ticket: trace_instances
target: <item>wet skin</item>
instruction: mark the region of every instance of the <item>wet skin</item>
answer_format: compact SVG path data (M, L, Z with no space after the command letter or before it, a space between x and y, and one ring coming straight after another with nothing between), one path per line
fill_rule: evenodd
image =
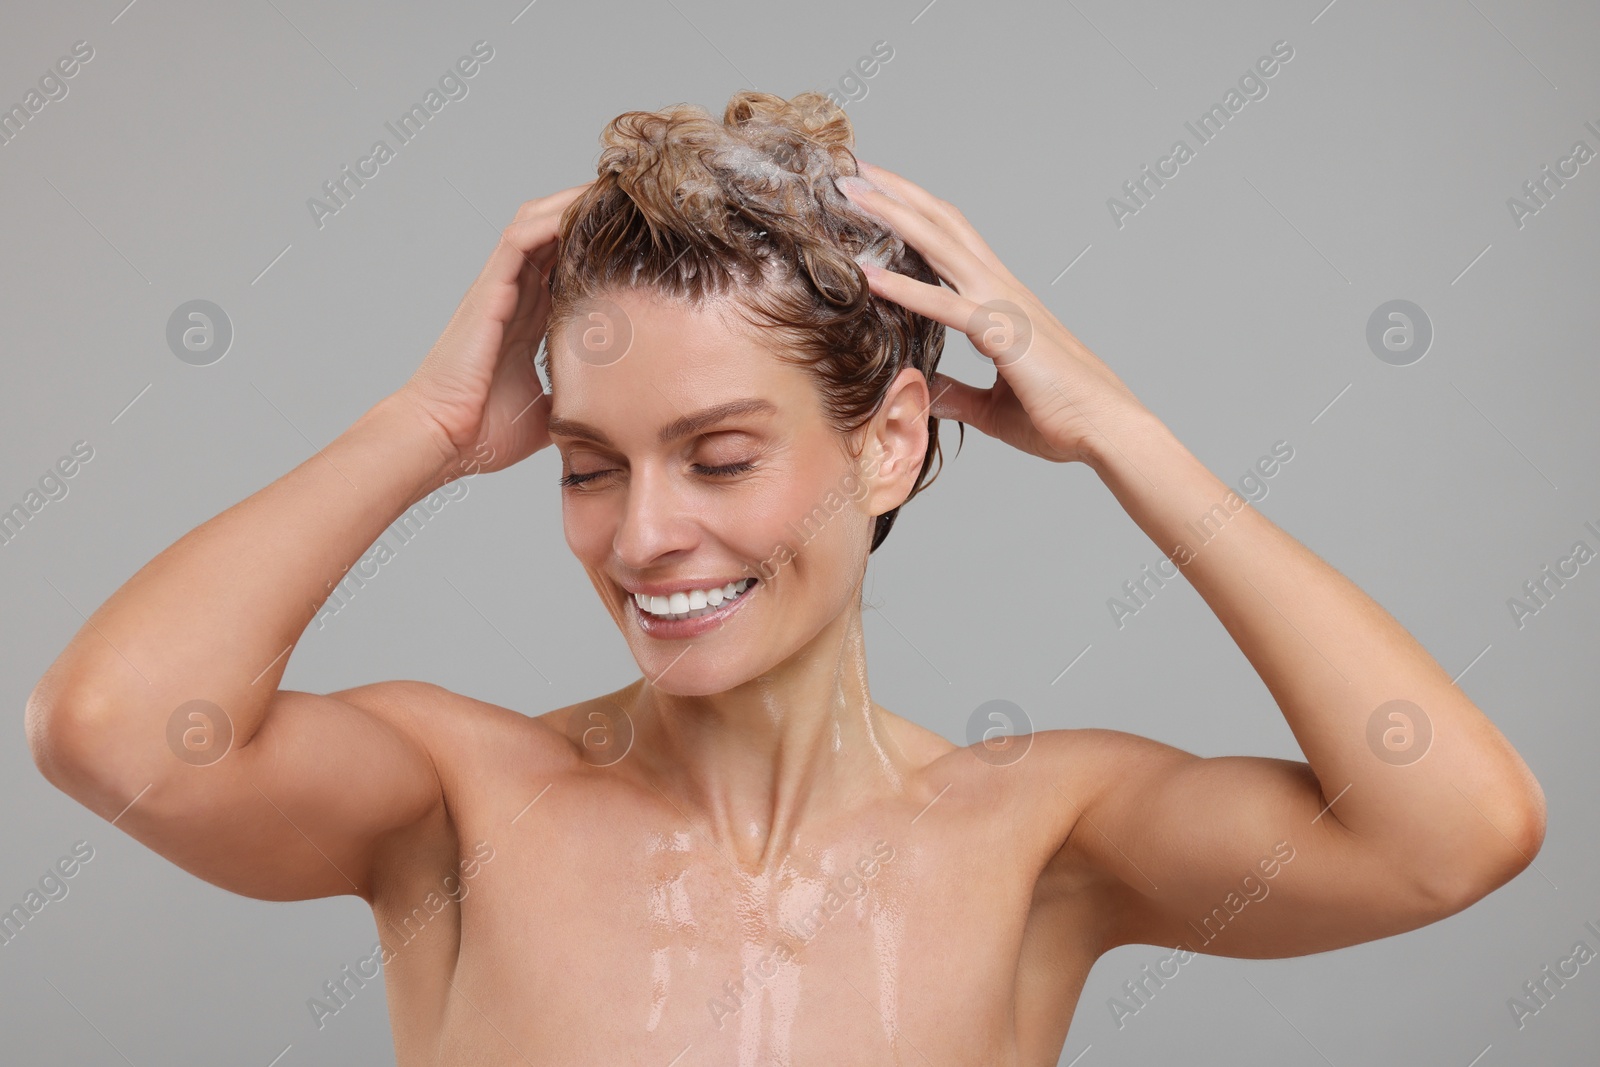
M432 687L367 690L354 699L428 752L440 778L441 807L384 845L375 862L372 899L380 933L393 955L385 970L397 1048L427 1064L436 1046L445 1062L642 1062L717 1063L1054 1063L1077 991L1105 938L1105 901L1082 889L1092 880L1059 852L1072 823L1057 745L987 760L879 707L869 696L859 600L871 520L924 454L927 389L912 371L870 441L842 438L824 422L813 382L717 312L692 313L634 295L619 298L636 337L624 361L593 365L554 347L552 429L565 474L585 479L562 489L565 538L647 677L609 695L533 718ZM691 638L664 638L650 631L626 592L641 582L759 576L721 625ZM754 396L772 404L664 441L659 430L681 415ZM841 483L855 489L800 546L793 535L817 503ZM426 900L455 872L449 910L429 922ZM872 484L851 482L853 453L878 456ZM1078 890L1037 898L1042 880ZM747 464L732 477L706 470Z
M869 271L873 291L959 330L991 298L1026 309L1034 343L1026 358L1000 360L989 391L902 369L870 423L848 436L828 425L812 380L721 314L620 297L636 339L624 359L602 364L555 345L548 405L526 353L541 334L558 217L582 187L525 204L417 376L300 466L167 547L99 608L30 694L26 724L34 761L52 783L186 871L239 894L281 902L355 893L375 911L399 1064L1053 1064L1089 969L1110 947L1143 943L1246 958L1307 954L1396 934L1452 915L1524 870L1544 839L1539 785L1505 738L1408 631L1346 578L1243 502L1197 556L1175 559L1271 694L1307 760L1197 755L1106 728L1040 731L1025 752L960 748L909 720L948 722L968 708L889 713L870 697L860 603L874 518L906 501L922 462L930 409L1045 460L1086 463L1153 542L1167 551L1232 494L1003 266L957 211L896 175L871 169L902 201L859 193L923 252L950 289ZM553 444L561 456L563 536L640 671L637 682L567 708L499 707L422 682L390 681L319 695L280 687L287 659L332 584L390 525L484 445L496 471ZM752 574L761 579L719 623L692 637L668 635L637 614L630 589L718 584ZM1397 760L1369 740L1374 711L1400 698L1429 718L1427 758ZM173 716L202 699L233 735L211 759L173 746ZM531 611L557 618L593 607L546 596L557 561L527 554ZM685 417L751 397L768 403L678 432ZM826 513L794 553L773 551L822 504ZM967 566L1011 566L1002 543ZM953 609L947 626L995 625ZM1183 714L1235 714L1201 700Z
M740 862L637 746L650 727L636 718L635 748L616 762L591 731L623 732L642 681L610 696L533 718L434 688L374 697L369 705L430 743L448 807L385 844L372 906L389 960L384 975L400 1063L670 1063L733 1064L838 1063L1055 1064L1078 993L1107 936L1108 884L1059 848L1073 821L1071 806L1051 783L1069 765L1062 747L1040 743L1015 765L996 766L875 705L871 713L885 775L831 786L808 798L809 812L760 863Z

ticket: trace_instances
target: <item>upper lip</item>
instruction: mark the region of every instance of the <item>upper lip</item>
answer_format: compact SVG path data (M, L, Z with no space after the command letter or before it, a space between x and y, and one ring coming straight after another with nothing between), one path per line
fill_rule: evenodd
M756 580L747 575L739 575L732 578L693 580L670 583L661 582L653 583L620 584L630 595L639 595L669 597L676 592L686 594L694 590L709 590L713 588L720 588L747 579Z

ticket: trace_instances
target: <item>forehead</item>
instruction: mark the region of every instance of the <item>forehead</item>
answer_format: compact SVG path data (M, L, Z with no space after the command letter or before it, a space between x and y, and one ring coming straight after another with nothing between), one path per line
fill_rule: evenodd
M645 421L651 428L679 415L734 398L765 396L781 409L821 410L808 374L799 366L777 357L755 327L742 319L732 304L721 302L694 309L640 291L613 292L585 305L551 337L552 417L624 429Z

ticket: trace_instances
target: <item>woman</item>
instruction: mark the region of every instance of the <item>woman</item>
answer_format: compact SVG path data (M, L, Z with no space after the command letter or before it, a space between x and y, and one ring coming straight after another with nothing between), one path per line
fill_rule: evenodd
M846 117L817 93L784 99L740 92L720 123L694 108L623 115L607 127L597 180L524 204L421 368L317 456L177 541L107 600L41 681L27 709L32 751L48 779L175 863L222 888L272 901L355 893L372 905L381 942L318 1003L331 1013L382 965L400 1064L564 1062L1054 1064L1089 967L1112 946L1141 943L1236 957L1301 955L1396 934L1454 914L1524 869L1544 837L1543 794L1522 760L1417 642L1362 592L1227 489L1005 268L957 209L900 176L854 159ZM959 420L1039 458L1086 464L1209 603L1276 699L1308 760L1205 758L1115 730L1063 730L961 748L872 702L859 609L867 559L929 474L940 418ZM552 443L561 452L564 535L633 652L642 677L616 692L532 718L418 681L382 682L324 695L277 689L291 649L337 579L400 514L452 477L510 466ZM962 330L998 370L985 391L936 373L944 327ZM1221 532L1197 550L1184 543L1196 516L1220 516ZM547 393L530 356L546 338Z

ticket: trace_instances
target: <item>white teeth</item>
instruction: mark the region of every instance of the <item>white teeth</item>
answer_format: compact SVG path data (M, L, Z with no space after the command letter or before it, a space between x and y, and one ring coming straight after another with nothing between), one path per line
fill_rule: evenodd
M747 578L732 582L724 586L676 592L668 596L650 596L643 594L634 594L635 602L641 610L658 617L673 619L693 618L713 611L725 602L734 599L748 589L753 580Z

